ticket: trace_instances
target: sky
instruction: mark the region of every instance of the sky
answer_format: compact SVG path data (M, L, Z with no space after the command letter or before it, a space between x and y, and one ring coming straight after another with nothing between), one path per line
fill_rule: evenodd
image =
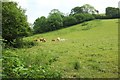
M118 7L118 3L120 0L11 0L14 1L18 2L18 3L22 8L26 10L26 14L28 18L28 22L33 24L35 20L39 17L43 16L47 17L48 16L50 11L53 9L57 9L62 12L66 14L70 13L71 9L77 6L81 6L85 4L89 4L95 7L95 9L99 10L100 13L105 13L105 8L110 6L111 7Z

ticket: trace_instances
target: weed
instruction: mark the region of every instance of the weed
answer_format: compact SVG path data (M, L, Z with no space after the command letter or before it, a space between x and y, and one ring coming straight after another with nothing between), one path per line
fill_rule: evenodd
M79 70L80 68L80 63L77 61L78 62L74 62L74 69Z

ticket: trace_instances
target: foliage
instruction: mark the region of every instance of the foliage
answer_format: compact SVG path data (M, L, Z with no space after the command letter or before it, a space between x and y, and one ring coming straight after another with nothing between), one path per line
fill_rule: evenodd
M2 64L3 68L3 69L2 73L3 71L2 77L3 75L3 79L6 78L60 78L61 76L61 72L56 71L52 71L46 66L42 67L44 66L36 66L34 65L30 66L26 66L24 62L16 55L14 55L16 54L10 51L3 51L3 61L2 59L3 65Z
M33 30L34 28L34 33L42 33L55 30L59 29L63 27L63 18L64 16L62 12L61 12L57 9L52 9L54 10L50 10L52 11L50 12L48 17L46 18L43 16L39 18L38 18L35 20Z
M118 8L111 7L107 7L106 10L106 16L108 16L110 18L119 18L120 17L119 13L120 15L120 9Z
M63 23L64 27L70 26L76 24L77 22L76 18L72 16L67 16L63 18Z
M33 30L34 28L34 33L40 33L48 31L47 26L48 28L47 23L47 19L43 16L39 18L38 18L35 20Z
M92 15L96 18L94 19L107 19L108 17L104 14L94 14Z
M46 18L43 16L39 18L38 18L35 20L33 30L34 28L34 33L42 33L56 30L60 29L64 27L66 27L77 24L82 22L91 20L95 19L93 15L92 14L96 12L98 12L95 8L88 4L86 4L80 7L76 7L72 9L70 15L66 16L61 12L57 9L55 9L51 10L48 17Z
M71 14L76 14L83 13L82 7L76 6L78 7L75 7L72 9L70 14L73 15Z
M15 39L22 38L23 36L27 36L29 35L31 30L29 26L28 27L27 18L25 14L25 10L24 10L20 7L18 7L18 4L14 2L3 2L2 5L2 33L3 31L2 36L6 41L7 39L7 43L12 43L12 42L17 40Z
M76 14L73 16L77 19L77 23L81 23L82 22L91 20L95 19L93 15L92 14L82 13L80 14Z
M24 41L21 39L17 39L19 40L15 43L13 43L13 47L16 48L30 48L37 45L37 42L33 41Z
M94 7L88 4L86 4L82 6L83 13L95 14L97 11Z
M63 26L63 20L61 15L57 13L52 13L54 14L50 14L47 19L47 22L49 31L51 31L59 29Z
M50 15L54 14L58 14L63 17L64 17L64 13L61 12L57 9L52 9L49 14Z
M78 14L83 13L92 14L99 13L99 11L97 10L92 6L88 4L86 4L80 7L79 6L75 7L71 10L71 14L70 15Z
M25 41L21 38L17 39L16 39L15 43L14 41L10 43L9 43L2 42L1 44L3 49L4 48L30 48L37 45L38 43L34 41L27 41L29 40ZM2 41L4 41L3 39ZM12 45L11 46L11 44L12 44Z

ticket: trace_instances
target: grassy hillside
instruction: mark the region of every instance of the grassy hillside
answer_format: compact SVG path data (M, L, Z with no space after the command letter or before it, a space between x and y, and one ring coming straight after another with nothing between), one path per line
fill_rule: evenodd
M44 43L40 42L36 42L39 44L30 48L13 49L9 49L6 51L10 51L19 56L22 61L24 61L25 64L29 66L45 66L47 65L51 70L55 71L59 71L63 74L62 77L71 77L90 78L114 78L118 77L118 31L118 26L117 24L118 20L116 19L113 19L109 20L95 20L87 22L80 24L67 28L56 31L46 33L42 34L38 34L30 37L24 38L24 41L32 41L35 39L43 37L47 39L47 42ZM51 40L56 38L58 37L66 39L68 39L66 41L58 42L52 42Z

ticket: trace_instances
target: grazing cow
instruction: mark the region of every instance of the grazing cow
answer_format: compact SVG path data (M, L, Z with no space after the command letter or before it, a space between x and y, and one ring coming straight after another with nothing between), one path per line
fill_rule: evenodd
M46 39L45 38L42 38L38 39L33 40L35 41L46 42Z
M67 39L60 39L60 41L65 41Z
M65 41L67 39L62 39L59 37L58 36L57 41Z
M42 42L44 38L43 38L38 39Z
M57 41L54 39L52 39L52 41Z
M40 42L46 42L46 39L44 38L40 38Z
M46 42L46 39L43 39L43 42Z
M58 36L57 41L60 41L60 37L59 38Z

